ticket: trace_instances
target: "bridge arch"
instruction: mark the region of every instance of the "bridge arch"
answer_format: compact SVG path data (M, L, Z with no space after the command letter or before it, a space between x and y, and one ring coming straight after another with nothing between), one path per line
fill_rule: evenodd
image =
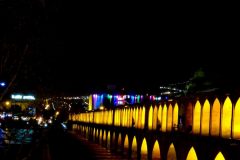
M194 113L193 116L193 132L194 134L198 134L200 133L200 129L201 115L201 105L199 101L198 99L195 105L193 113Z
M156 104L153 111L153 130L156 130L157 128L157 122L158 112Z
M233 124L233 138L236 139L240 139L240 98L239 98L236 103L234 110L234 115L233 119L234 117L233 121L234 119Z
M160 130L161 130L162 118L162 107L160 103L158 110L158 114L157 118L158 116L157 121L157 129Z
M220 132L220 123L221 109L220 102L217 97L214 101L211 113L211 135L214 136L219 136Z
M167 156L167 160L177 160L176 151L173 143L171 143L168 150Z
M175 103L173 111L173 126L175 129L178 125L178 114L179 108L177 103Z
M141 159L146 160L144 159L148 159L148 148L146 138L143 138L143 140L141 146L141 150L140 155L141 153Z
M173 112L173 108L171 104L169 104L167 111L167 131L171 131L172 129L172 125L173 121L172 123Z
M210 104L207 98L204 103L202 111L201 126L201 134L205 136L209 135L209 131L210 117Z
M188 153L186 160L198 160L197 155L195 151L194 147L191 147Z
M222 113L221 134L223 138L230 138L231 136L231 126L232 122L231 124L232 120L232 103L229 97L227 97L224 102L222 110Z
M148 129L151 130L153 129L153 108L154 107L150 106L148 117Z
M131 156L132 159L137 159L137 141L136 136L134 136L132 142Z
M155 160L160 160L161 158L160 146L158 140L156 140L153 147L152 154L152 159Z
M161 131L166 132L167 126L167 106L168 105L164 104L162 112L162 120Z
M214 160L225 160L224 156L223 155L221 152L221 150L216 156Z
M128 154L129 146L129 139L127 133L124 140L124 146L123 144L124 148L124 154L127 155Z

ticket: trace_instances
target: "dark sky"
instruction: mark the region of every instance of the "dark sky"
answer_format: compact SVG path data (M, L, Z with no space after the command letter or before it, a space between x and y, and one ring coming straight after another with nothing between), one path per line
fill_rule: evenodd
M26 85L26 88L43 88L47 90L66 93L83 93L100 89L105 88L107 84L113 84L136 88L146 88L157 87L162 84L172 83L185 81L189 79L198 68L203 67L209 72L221 78L228 76L232 78L236 76L236 72L239 67L232 56L235 53L239 53L237 46L234 21L229 20L227 16L215 14L206 15L199 12L193 13L182 13L176 14L169 12L152 12L151 8L146 9L133 7L122 7L118 5L114 5L110 7L103 5L101 7L96 4L92 5L76 7L70 7L62 1L52 1L40 1L21 3L16 1L12 4L5 4L2 13L4 25L2 31L4 36L2 42L9 41L18 45L24 45L25 40L29 45L29 53L27 54L22 68L26 71L27 76L23 76L22 71L18 76L17 83ZM15 26L20 24L22 24L22 28L16 31ZM7 28L8 32L3 31Z

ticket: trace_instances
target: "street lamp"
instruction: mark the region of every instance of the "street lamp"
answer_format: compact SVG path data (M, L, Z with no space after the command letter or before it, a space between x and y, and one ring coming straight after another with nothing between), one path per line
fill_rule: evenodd
M6 85L6 83L4 82L0 82L0 86L2 87L5 87Z

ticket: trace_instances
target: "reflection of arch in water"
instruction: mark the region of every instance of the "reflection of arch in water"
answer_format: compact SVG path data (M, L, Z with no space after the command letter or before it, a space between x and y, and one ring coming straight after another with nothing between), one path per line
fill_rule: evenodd
M144 138L141 145L141 159L145 159L143 160L147 159L146 160L148 159L148 151L146 138Z
M240 97L236 103L234 110L233 129L233 138L235 139L239 139L240 137Z
M102 144L102 129L100 129L99 134L99 144Z
M214 160L225 160L225 159L222 153L220 151L216 156Z
M93 134L92 138L93 136L93 141L95 141L96 137L95 138L96 130L94 127L93 132Z
M119 133L118 138L118 150L120 151L121 150L122 142L122 138L121 133Z
M209 135L209 131L210 115L210 104L208 100L206 99L203 106L202 112L201 127L201 134L206 136Z
M177 160L175 147L174 146L172 142L171 144L168 151L167 156L167 160Z
M219 136L220 132L220 116L221 112L220 107L221 109L220 104L220 103L218 99L216 98L213 104L211 115L211 135L214 136Z
M191 148L188 153L186 160L198 160L197 155L195 151L194 147L191 147Z
M231 136L231 129L232 113L232 103L229 97L227 97L223 105L222 114L222 122L221 131L222 137L226 138L230 138Z
M104 130L103 135L103 144L105 147L107 135L106 134L106 130Z
M111 143L111 136L110 131L108 131L107 138L107 149L110 149Z
M137 159L137 143L136 136L133 137L132 145L131 158L133 159Z
M160 148L158 141L156 140L153 147L152 154L152 159L155 160L160 160L161 159L161 155Z

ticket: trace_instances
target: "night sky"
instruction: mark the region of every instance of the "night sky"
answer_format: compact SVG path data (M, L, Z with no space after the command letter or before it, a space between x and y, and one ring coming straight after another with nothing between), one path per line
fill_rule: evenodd
M113 84L127 88L156 88L163 84L182 82L189 79L197 69L202 68L212 77L218 78L226 84L233 82L237 84L238 63L232 55L239 52L235 39L234 22L224 16L210 15L206 16L200 13L194 14L186 13L182 14L162 13L152 13L150 9L123 8L117 5L111 7L92 5L78 7L69 7L62 1L43 1L27 2L12 1L12 3L2 3L1 8L1 43L17 45L19 52L23 51L26 44L29 46L27 54L25 56L16 80L13 89L56 93L79 94L105 89L108 84ZM8 54L16 54L12 52Z

